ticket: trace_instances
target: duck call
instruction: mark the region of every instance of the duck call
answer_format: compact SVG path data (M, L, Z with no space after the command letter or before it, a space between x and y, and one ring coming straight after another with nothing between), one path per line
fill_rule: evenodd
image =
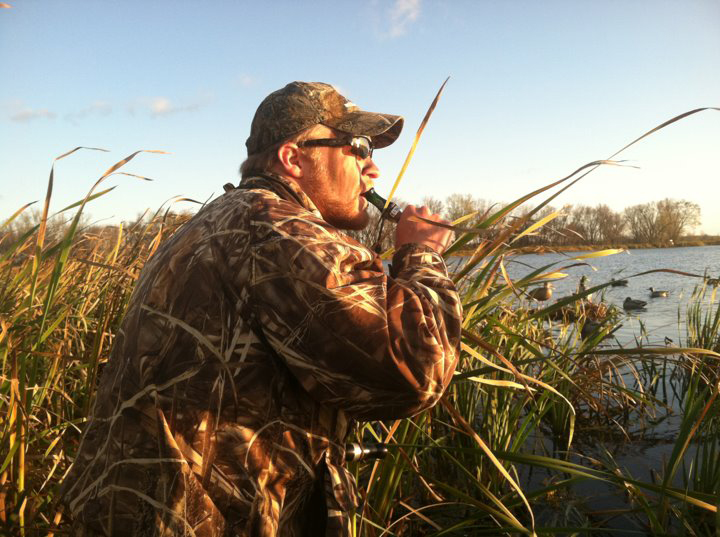
M386 206L387 201L374 190L374 188L372 188L362 194L367 200L370 203L378 209L382 214L382 218L388 219L395 222L399 222L402 211L395 203L391 202Z

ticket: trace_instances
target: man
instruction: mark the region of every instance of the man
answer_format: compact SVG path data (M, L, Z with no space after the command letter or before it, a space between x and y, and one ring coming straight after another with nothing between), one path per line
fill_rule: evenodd
M348 536L351 512L357 505L355 483L344 465L344 443L355 421L407 417L435 404L452 378L458 356L461 306L440 254L450 242L450 232L411 216L440 221L423 208L407 207L397 227L396 248L390 275L385 274L379 257L339 229L359 229L367 224L365 193L379 176L371 151L391 144L402 130L402 117L363 112L327 84L294 82L266 97L253 119L240 185L206 206L159 249L143 270L99 387L96 403L74 466L66 481L65 499L77 535L313 536Z

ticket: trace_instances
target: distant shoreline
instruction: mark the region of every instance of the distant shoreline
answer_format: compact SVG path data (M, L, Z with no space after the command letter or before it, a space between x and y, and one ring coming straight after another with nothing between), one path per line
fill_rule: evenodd
M550 245L541 245L520 247L516 250L524 254L542 254L560 252L587 251L596 251L608 249L624 249L628 250L639 249L668 248L700 247L705 246L716 246L720 245L720 237L712 237L683 240L672 244L634 243L630 244L626 243L590 245L560 245L556 246ZM468 249L457 252L454 256L468 256L474 254L474 249Z

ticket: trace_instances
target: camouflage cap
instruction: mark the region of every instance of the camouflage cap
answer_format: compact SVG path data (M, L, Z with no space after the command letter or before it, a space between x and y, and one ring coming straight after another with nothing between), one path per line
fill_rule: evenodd
M363 135L371 137L375 148L386 147L394 142L401 132L404 121L401 116L382 114L363 111L339 93L330 85L324 83L295 81L267 96L259 106L252 121L251 132L246 142L248 156L259 153L265 149L288 138L313 125L320 124L354 135Z

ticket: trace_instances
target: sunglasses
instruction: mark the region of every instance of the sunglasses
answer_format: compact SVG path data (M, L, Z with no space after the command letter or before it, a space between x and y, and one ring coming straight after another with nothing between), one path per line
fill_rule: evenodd
M330 139L315 139L302 141L297 144L300 147L312 147L317 146L338 147L349 146L352 153L362 159L372 157L374 147L371 139L366 136L353 136L351 137L346 137Z

